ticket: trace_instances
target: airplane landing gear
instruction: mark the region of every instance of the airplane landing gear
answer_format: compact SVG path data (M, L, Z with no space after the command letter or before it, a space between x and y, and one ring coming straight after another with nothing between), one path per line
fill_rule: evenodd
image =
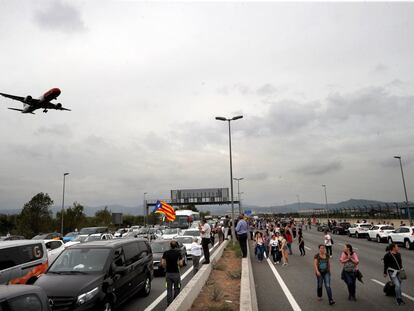
M44 109L43 112L46 113L49 111L46 109Z

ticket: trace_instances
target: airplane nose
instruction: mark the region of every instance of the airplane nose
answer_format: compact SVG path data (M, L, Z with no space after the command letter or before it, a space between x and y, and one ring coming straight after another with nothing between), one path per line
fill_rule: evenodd
M61 94L61 90L59 88L55 88L55 92L58 96L59 95Z

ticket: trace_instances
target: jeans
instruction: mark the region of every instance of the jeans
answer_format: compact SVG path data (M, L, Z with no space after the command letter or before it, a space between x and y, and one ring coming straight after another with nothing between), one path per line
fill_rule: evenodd
M290 255L294 254L292 252L292 248L291 243L287 243L287 246L289 251L289 255Z
M326 246L326 249L327 255L332 256L332 246Z
M202 246L204 254L205 262L208 263L210 262L209 243L210 245L211 239L209 238L202 238Z
M256 255L259 261L262 261L264 257L264 253L265 249L264 245L257 245L256 248Z
M281 257L281 253L278 248L279 247L272 247L271 254L272 254L273 262L275 263L280 261Z
M398 274L394 277L392 276L393 272L394 271L388 271L390 278L394 284L395 286L396 299L402 299L401 288L401 281Z
M331 301L333 300L332 295L332 293L330 285L330 273L328 272L323 272L325 273L321 273L321 276L317 276L317 295L320 299L322 296L322 287L324 283L325 287L328 297L329 301Z
M167 271L166 275L167 291L167 305L170 305L180 292L181 282L180 273L168 273ZM173 290L174 287L174 292Z
M196 256L192 255L193 269L193 275L194 275L198 272L199 268L199 264L200 258L202 256Z
M300 244L299 243L299 248L301 255L305 256L305 250L304 243Z
M240 246L242 254L242 257L245 258L247 257L247 233L242 234L238 235L238 239Z
M348 289L349 296L351 297L355 297L356 291L356 277L355 272L350 272L342 271L342 278L347 285Z

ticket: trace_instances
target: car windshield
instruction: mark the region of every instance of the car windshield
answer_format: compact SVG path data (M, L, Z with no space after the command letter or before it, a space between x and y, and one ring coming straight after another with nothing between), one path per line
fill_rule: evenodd
M142 228L138 230L137 234L147 234L149 230L146 228Z
M88 239L88 236L84 235L79 235L72 241L78 241L82 243L86 240L87 237Z
M176 234L178 233L178 229L165 229L164 232L164 234Z
M78 233L76 232L71 232L67 234L66 233L65 237L74 237L78 235Z
M151 243L151 248L154 254L155 253L162 253L170 249L170 242L166 241L168 242L163 242Z
M189 244L193 242L193 238L189 237L177 237L176 240L181 243L184 244Z
M104 268L107 259L111 249L89 248L68 248L55 260L50 268L49 267L48 273L59 273L63 274L68 273L68 274L83 273L91 273L102 272Z
M379 229L383 230L394 230L394 227L390 226L384 226Z
M369 228L372 226L369 224L363 224L365 225L361 225L361 227Z
M187 230L186 232L185 230L183 235L191 236L195 236L196 237L200 236L200 232L196 230Z

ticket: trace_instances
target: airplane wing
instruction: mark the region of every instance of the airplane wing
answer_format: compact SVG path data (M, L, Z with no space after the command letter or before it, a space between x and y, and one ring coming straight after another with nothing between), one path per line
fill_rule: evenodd
M63 106L59 103L57 104L49 103L44 107L42 105L42 108L50 109L61 110L70 111L72 110L62 107Z
M8 109L22 112L24 110L22 109L12 108L8 108Z
M0 95L1 95L5 97L10 98L14 100L20 101L24 103L24 99L26 98L22 97L13 95L6 94L4 93L0 93Z

